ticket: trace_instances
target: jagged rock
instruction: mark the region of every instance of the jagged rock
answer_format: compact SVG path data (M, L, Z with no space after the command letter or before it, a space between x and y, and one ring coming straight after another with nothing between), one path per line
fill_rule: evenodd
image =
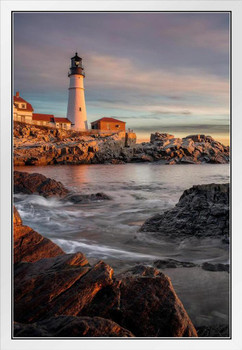
M21 226L22 224L22 220L15 206L13 208L13 221L14 227L17 226Z
M122 327L113 321L98 317L87 317L65 316L57 316L59 317L54 317L41 321L30 324L16 323L14 325L14 336L17 337L134 337L134 335L128 330Z
M176 294L168 277L156 269L150 267L139 265L121 274L116 277L116 282L98 293L90 305L83 310L84 314L94 315L101 312L101 316L107 318L111 318L119 324L128 329L136 336L149 337L188 337L192 336L196 337L197 333ZM105 305L109 305L108 309Z
M43 174L34 173L30 174L26 172L14 171L14 193L23 193L30 194L37 193L45 197L56 196L62 197L66 195L69 191L65 188L61 182L58 182L53 179L47 178Z
M136 137L135 133L129 132L110 133L104 135L100 134L96 135L89 132L76 132L72 130L53 129L45 127L30 125L14 122L14 165L38 165L61 164L100 164L108 163L119 164L125 162L150 162L164 160L169 164L177 164L181 163L185 164L204 163L229 163L229 148L214 140L210 136L200 135L191 135L181 139L165 133L159 133L151 134L150 143L146 142L136 145ZM177 161L172 162L173 158Z
M217 263L219 264L214 264L206 262L202 264L202 269L209 271L224 271L229 272L229 265L227 264Z
M189 262L185 262L179 261L172 259L167 259L165 260L157 260L154 262L154 266L159 269L171 268L175 268L184 267L188 268L197 266L196 264Z
M27 226L23 226L22 221L18 212L14 206L14 215L13 219L14 227L14 264L21 261L28 262L34 262L42 258L47 257L52 257L64 254L63 250L49 239L44 237L35 231L31 228Z
M184 192L179 201L175 207L161 214L158 214L147 220L145 222L141 228L141 231L150 232L155 232L159 235L168 235L174 237L191 236L204 237L209 236L214 237L227 238L229 234L229 184L210 184L206 185L198 185L184 191Z
M155 134L151 134L150 138L150 142L152 143L156 141L162 141L170 139L173 139L174 137L175 136L167 133L162 133L156 132Z
M53 129L41 126L29 125L23 123L15 122L14 125L14 165L38 165L61 164L93 164L109 162L113 159L119 159L125 161L121 155L124 149L130 147L134 147L136 143L136 134L132 132L121 132L117 133L113 132L102 134L94 134L90 131L76 132L78 131L59 129Z
M115 277L110 266L101 261L91 268L83 253L65 254L60 250L58 256L43 258L34 262L28 262L18 261L14 268L14 318L16 322L23 323L44 322L26 326L16 325L16 335L46 335L46 331L54 334L75 334L83 332L86 334L88 327L90 327L90 334L107 336L107 334L117 334L154 337L159 336L183 337L198 336L182 304L176 294L168 277L156 269L150 267L138 266L126 272ZM59 316L75 316L79 317L88 316L88 320L73 318L70 322L69 329L67 318L60 319ZM61 326L51 330L54 321L48 321L53 317L57 317L57 323ZM98 316L110 321L93 320ZM25 243L23 239L21 248L25 250ZM35 255L35 244L31 253ZM49 252L45 252L47 256L52 256ZM17 225L17 229L25 226ZM63 324L63 333L60 329ZM46 323L50 326L45 328Z

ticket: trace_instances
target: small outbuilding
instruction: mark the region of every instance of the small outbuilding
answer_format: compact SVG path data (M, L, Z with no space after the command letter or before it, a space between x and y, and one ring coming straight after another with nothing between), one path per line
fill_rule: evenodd
M126 123L120 120L113 118L104 117L100 119L91 123L91 129L99 130L104 131L125 131L125 125Z

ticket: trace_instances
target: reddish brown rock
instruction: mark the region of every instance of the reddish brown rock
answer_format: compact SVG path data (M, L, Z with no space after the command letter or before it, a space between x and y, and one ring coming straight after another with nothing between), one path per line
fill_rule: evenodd
M14 226L14 262L16 263L21 261L28 262L34 262L40 259L47 257L51 257L60 255L64 254L63 250L49 239L44 237L29 227L27 226Z
M35 173L29 174L31 173L24 172L14 171L14 193L23 193L30 194L37 193L45 197L54 196L64 197L69 191L65 188L61 182L58 182L53 179L48 178L41 174Z
M56 317L53 317L49 319L30 324L15 323L14 328L14 336L17 337L134 337L134 335L128 330L122 327L113 321L98 317L86 317L64 316L60 316Z
M17 226L22 225L22 220L15 206L14 205L13 212L13 222L14 226Z
M79 314L85 305L91 302L97 293L108 285L113 283L112 276L113 270L107 265L102 262L100 262L93 267L88 266L85 259L78 264L69 266L71 265L65 262L66 256L47 259L43 259L33 264L19 263L15 270L15 320L21 322L32 322L41 319L59 315L70 315L75 316Z
M40 259L47 257L52 257L65 254L63 250L49 239L44 237L29 227L22 225L22 221L20 216L16 208L14 206L13 224L14 222L14 264L21 261L28 262L34 262Z
M124 327L130 330L135 336L146 337L196 337L197 333L181 302L174 291L172 284L169 278L158 270L150 267L141 266L137 266L122 274L117 276L116 283L101 291L87 308L83 310L86 314L93 315L99 311L99 315L103 317L110 318ZM109 305L109 308L105 308L104 305Z
M15 246L15 256L16 262L14 270L14 318L16 322L29 323L40 321L46 322L47 328L40 326L40 336L44 336L46 331L51 333L50 328L55 324L47 319L58 316L75 316L82 317L82 319L73 318L68 326L68 318L58 318L56 322L60 325L52 331L55 337L62 334L74 336L78 334L94 336L108 336L114 335L127 336L126 329L130 331L128 336L157 337L196 337L197 334L181 302L174 291L170 279L156 269L150 267L138 266L115 278L111 267L101 261L91 268L83 253L66 254L56 245L28 227L20 224L15 226L14 234ZM31 334L37 336L39 323L26 326L16 326L18 334ZM96 316L107 319L110 321L94 320ZM84 316L92 319L83 319Z

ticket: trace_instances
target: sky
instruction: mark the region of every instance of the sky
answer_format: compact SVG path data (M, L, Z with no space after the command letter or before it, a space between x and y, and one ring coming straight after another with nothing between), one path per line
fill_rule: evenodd
M94 13L23 13L14 13L13 29L14 37L14 92L19 91L21 96L31 103L36 113L53 114L57 117L66 117L67 111L69 78L67 74L70 64L70 58L77 52L82 57L86 75L84 82L88 123L103 117L112 117L125 121L127 128L134 129L140 142L148 140L152 132L167 132L179 137L200 133L212 136L225 144L229 144L230 97L229 64L229 13L173 13Z

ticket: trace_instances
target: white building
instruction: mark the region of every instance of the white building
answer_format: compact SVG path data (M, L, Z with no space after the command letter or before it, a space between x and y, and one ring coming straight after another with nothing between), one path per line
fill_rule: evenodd
M23 122L29 124L39 125L52 127L66 129L70 129L71 127L71 121L66 118L58 118L53 116L55 115L47 114L33 113L34 111L32 105L25 100L21 97L20 98L19 92L16 92L16 94L13 98L13 120L16 121Z
M83 66L82 65L82 58L79 57L77 53L71 59L71 66L68 75L69 79L70 78L68 102L67 117L72 123L72 128L76 130L87 130L88 128L87 121L85 100L84 89L84 79L85 75Z

